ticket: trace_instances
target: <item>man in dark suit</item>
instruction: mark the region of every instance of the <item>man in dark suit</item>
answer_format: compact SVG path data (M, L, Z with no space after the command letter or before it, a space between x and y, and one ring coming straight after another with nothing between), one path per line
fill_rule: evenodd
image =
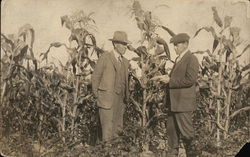
M116 136L118 132L122 130L123 124L123 114L125 109L124 100L128 100L128 73L129 61L125 58L123 56L125 53L128 44L130 43L127 38L127 34L122 31L115 31L114 34L113 39L109 39L113 42L114 51L108 52L104 52L98 60L92 75L92 88L94 95L97 99L97 104L99 108L99 113L102 130L102 139L105 141L109 140Z
M170 107L167 125L168 138L168 142L170 149L168 153L168 157L178 156L179 141L181 137L186 150L187 157L193 157L195 152L192 146L191 146L194 135L194 129L192 119L192 115L194 110L196 110L196 81L198 76L199 68L199 64L197 59L188 49L189 40L189 36L185 33L180 33L171 38L170 43L174 43L174 48L178 57L177 57L169 78L165 78L162 82L168 83L169 97L170 101L165 103L170 103Z

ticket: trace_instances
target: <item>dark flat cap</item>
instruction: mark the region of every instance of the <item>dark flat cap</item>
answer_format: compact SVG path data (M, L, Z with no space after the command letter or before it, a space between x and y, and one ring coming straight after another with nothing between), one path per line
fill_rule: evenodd
M171 43L175 44L184 42L189 41L190 38L188 34L184 33L180 33L176 35L170 39L170 43Z

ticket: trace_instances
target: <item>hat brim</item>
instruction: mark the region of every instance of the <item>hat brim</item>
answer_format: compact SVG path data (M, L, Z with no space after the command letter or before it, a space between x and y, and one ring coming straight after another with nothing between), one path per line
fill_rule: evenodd
M170 41L170 43L176 44L180 43L189 42L189 40L181 40L179 41Z
M190 37L185 33L180 33L176 35L170 39L170 43L176 44L185 42L189 42Z
M127 45L125 44L131 44L133 42L127 41L123 41L111 39L109 39L110 41L119 43Z

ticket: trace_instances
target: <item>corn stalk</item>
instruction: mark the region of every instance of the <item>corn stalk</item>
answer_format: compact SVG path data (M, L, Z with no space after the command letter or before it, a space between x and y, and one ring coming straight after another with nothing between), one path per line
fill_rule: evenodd
M240 29L237 27L231 27L232 17L228 16L225 16L223 24L222 20L221 20L215 7L212 7L213 14L215 23L219 26L219 37L216 32L216 31L212 26L208 27L202 27L196 32L194 38L201 30L205 30L211 33L214 38L212 53L208 50L204 51L209 55L204 57L202 63L203 67L202 71L202 75L207 77L211 79L209 83L205 78L201 78L208 84L209 90L212 95L210 102L214 99L216 100L216 122L214 122L216 127L216 144L218 147L221 146L221 135L223 130L225 140L228 137L230 125L230 120L232 116L235 112L230 115L233 103L232 102L232 94L239 91L244 85L240 83L243 79L242 73L248 69L249 69L248 65L241 69L238 62L238 58L250 47L249 45L243 50L241 54L237 56L237 52L236 47L240 45L242 41L239 35ZM230 36L228 39L224 33L226 30L230 30ZM217 50L218 60L216 57L213 53L214 53L219 45L219 49ZM209 107L210 109L213 105L209 103ZM240 101L235 103L241 103ZM214 130L210 130L211 133ZM211 125L212 120L209 124ZM241 108L239 111L241 112Z
M219 71L218 75L217 90L217 95L221 95L221 90L222 74L222 67L223 69L222 62L222 53L220 53L219 56ZM221 107L221 103L220 101L222 100L218 99L217 100L217 124L220 124L221 114L220 116ZM217 146L219 147L221 145L220 134L220 130L221 129L217 128L216 135Z
M65 47L67 52L69 53L69 57L68 61L65 66L60 63L62 68L70 69L68 68L72 67L72 71L67 70L66 82L72 85L66 89L73 89L71 93L66 92L65 94L66 98L65 101L61 102L61 108L64 114L63 115L62 130L65 131L70 131L71 140L76 140L75 135L76 125L75 121L77 117L77 110L78 106L85 98L85 97L89 98L83 90L81 90L83 83L84 78L90 74L95 62L90 59L93 53L100 49L96 46L96 42L94 36L88 32L91 28L95 29L94 25L90 25L90 22L95 22L90 17L93 13L86 15L83 11L79 11L70 16L66 15L61 17L62 26L66 26L71 32L69 39L69 46L63 43L57 42L51 43L50 46L46 52L40 55L43 56L42 60L47 60L49 51L53 47L61 47L61 46ZM65 128L64 124L65 124L65 113L69 113L70 120L70 124L69 128ZM77 45L75 48L71 46L72 41L76 41ZM89 55L90 48L92 48L92 54ZM69 101L71 94L73 98L72 101ZM87 42L87 39L90 39L91 44ZM90 67L87 66L90 65Z
M155 102L152 104L152 100L153 101L156 101L156 97L153 92L159 92L158 97L160 94L159 87L156 91L150 86L160 86L153 81L158 80L154 77L166 77L161 75L166 75L165 68L166 60L170 59L169 51L167 43L155 33L156 28L159 26L155 20L152 16L151 11L144 11L138 1L134 1L132 8L132 13L135 18L137 26L141 33L140 46L136 49L129 45L129 50L133 51L139 56L131 59L134 61L136 61L140 69L141 74L139 78L136 74L132 74L135 81L140 87L140 89L135 89L134 95L131 99L133 104L135 105L137 110L140 114L141 119L140 120L140 125L146 130L152 120L158 118L163 114L154 113L152 116L152 111L150 111L151 106L149 105L156 105ZM149 151L149 141L145 141L143 145L143 149L145 152ZM174 34L171 30L165 27L160 26L162 28L167 31L172 37ZM154 54L151 54L152 50L154 50ZM159 99L156 103L160 103ZM163 45L163 49L161 46L159 45ZM160 85L162 87L163 84ZM136 92L140 91L140 93Z

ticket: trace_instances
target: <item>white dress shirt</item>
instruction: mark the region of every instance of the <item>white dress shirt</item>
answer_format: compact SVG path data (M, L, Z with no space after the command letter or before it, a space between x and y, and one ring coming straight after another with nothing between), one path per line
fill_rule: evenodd
M176 63L180 61L185 54L190 50L188 49L187 49L179 55L176 59Z

